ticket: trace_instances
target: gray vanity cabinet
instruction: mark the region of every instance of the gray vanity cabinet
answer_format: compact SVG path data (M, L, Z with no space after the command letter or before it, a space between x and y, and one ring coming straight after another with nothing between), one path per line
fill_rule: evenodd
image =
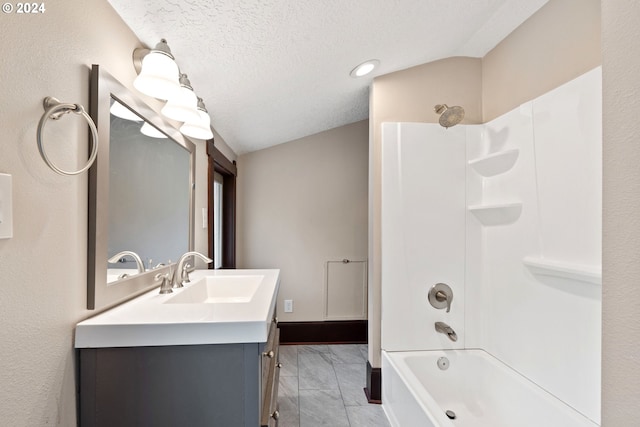
M78 348L79 370L79 414L81 427L198 427L202 426L239 427L277 426L277 401L279 328L272 322L268 342L256 343L110 348Z

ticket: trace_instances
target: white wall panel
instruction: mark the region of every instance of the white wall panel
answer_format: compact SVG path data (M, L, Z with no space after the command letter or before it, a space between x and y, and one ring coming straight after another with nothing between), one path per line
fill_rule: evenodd
M434 124L404 123L383 124L382 209L382 348L388 351L460 348L464 346L465 194L465 149L466 132L463 127L446 129ZM446 283L452 288L454 296L451 311L447 313L431 306L427 299L430 286L440 282ZM455 343L433 329L436 321L447 322L456 332L459 340Z
M486 124L485 145L496 145L504 149L518 148L520 152L516 163L511 170L503 174L483 179L483 203L493 203L519 200L523 203L521 215L514 223L483 228L483 306L479 309L485 315L483 329L485 349L559 398L597 422L600 418L600 332L601 288L597 285L572 279L535 274L522 263L523 257L529 257L572 266L599 267L601 256L601 130L600 71L597 69L569 83Z
M588 265L601 265L602 208L602 122L601 67L592 71L533 101L536 144L537 182L539 193L542 248L542 256L563 261Z

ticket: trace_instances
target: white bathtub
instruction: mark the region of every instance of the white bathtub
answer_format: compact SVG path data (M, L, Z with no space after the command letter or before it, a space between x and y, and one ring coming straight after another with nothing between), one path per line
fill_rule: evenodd
M444 351L382 352L382 395L383 407L393 427L543 427L596 427L595 423L482 350L448 350ZM449 362L449 369L439 370L437 360L445 356ZM449 419L445 413L449 409L457 415L454 420Z

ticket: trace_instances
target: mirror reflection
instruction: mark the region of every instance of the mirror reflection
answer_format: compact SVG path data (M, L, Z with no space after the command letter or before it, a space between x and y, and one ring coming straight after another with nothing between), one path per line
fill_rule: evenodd
M160 265L168 265L189 250L190 174L190 152L148 122L112 98L110 112L109 171L108 259L123 251L131 251L139 255L145 269L149 270ZM133 256L121 256L113 263L108 264L107 283L138 273L138 266Z
M183 253L193 250L193 215L195 171L195 145L160 115L98 65L93 64L91 72L90 114L97 126L100 140L96 161L89 171L87 291L87 309L104 309L127 300L160 285L155 275L170 273L171 263L175 263Z

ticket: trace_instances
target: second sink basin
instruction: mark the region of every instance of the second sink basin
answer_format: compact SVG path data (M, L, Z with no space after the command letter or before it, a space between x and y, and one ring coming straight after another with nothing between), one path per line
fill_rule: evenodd
M164 303L169 304L235 303L249 303L259 287L264 276L258 275L244 275L242 276L215 276L202 278L187 287L178 294L167 299Z

